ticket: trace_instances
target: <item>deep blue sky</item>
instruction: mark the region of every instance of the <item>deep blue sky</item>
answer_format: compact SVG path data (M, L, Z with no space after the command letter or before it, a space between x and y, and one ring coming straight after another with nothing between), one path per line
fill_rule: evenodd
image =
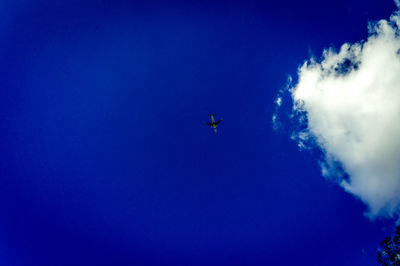
M312 55L320 56L323 48L366 39L368 21L389 17L395 6L390 0L380 1L201 1L66 1L26 0L0 2L0 185L0 265L281 265L376 265L376 248L393 226L393 221L369 221L363 214L366 206L339 187L321 177L316 154L299 150L289 136L291 132L274 132L271 122L276 94L285 86L288 75L296 76L297 67ZM217 135L204 125L210 112L223 119Z

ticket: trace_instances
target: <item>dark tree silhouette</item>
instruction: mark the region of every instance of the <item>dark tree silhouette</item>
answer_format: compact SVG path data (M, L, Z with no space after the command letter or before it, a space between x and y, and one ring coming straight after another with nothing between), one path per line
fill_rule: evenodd
M380 265L389 266L400 266L400 226L397 226L395 235L391 237L386 237L381 243L381 247L378 251L377 255L377 259L380 264Z

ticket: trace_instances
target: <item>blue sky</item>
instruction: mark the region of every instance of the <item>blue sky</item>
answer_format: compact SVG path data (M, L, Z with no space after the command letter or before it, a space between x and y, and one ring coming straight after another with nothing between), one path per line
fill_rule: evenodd
M291 122L283 117L284 130L274 131L271 119L276 107L274 102L280 90L286 86L289 74L296 80L299 66L312 56L320 57L323 49L364 40L368 37L368 22L388 18L397 9L393 1L345 1L323 2L289 0L276 2L254 1L153 1L27 1L16 3L9 1L0 3L1 24L0 63L0 261L2 265L376 265L376 250L384 236L392 232L394 220L379 218L372 220L365 216L367 205L321 175L319 151L299 150L296 141L290 140ZM223 119L217 135L205 126L210 112Z

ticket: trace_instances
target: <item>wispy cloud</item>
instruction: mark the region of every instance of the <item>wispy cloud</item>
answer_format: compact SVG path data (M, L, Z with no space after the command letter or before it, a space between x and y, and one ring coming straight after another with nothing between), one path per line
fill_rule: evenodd
M400 32L400 16L397 11L389 20L383 20L370 24L370 35L367 40L352 44L344 43L338 52L333 49L324 50L321 60L311 59L304 63L298 70L298 83L288 88L293 100L293 119L304 125L304 129L295 131L292 135L301 148L307 146L307 140L312 140L312 145L317 145L322 150L324 157L320 162L322 174L327 177L332 177L347 191L363 201L369 208L368 215L372 218L379 216L392 216L398 214L400 210ZM276 103L278 109L281 104L282 93L280 91ZM278 116L276 111L272 120L278 121ZM395 2L399 6L400 0Z
M395 3L398 8L400 8L400 0L394 0Z
M287 81L285 87L279 90L278 94L275 100L275 108L274 112L272 116L272 122L274 130L278 130L282 127L282 123L280 121L278 112L283 103L283 98L285 94L292 84L292 80L291 76L289 76Z

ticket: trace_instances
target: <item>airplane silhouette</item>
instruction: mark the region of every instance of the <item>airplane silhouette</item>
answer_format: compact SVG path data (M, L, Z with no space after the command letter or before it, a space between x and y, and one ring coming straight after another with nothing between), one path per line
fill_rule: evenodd
M212 123L204 123L207 125L213 128L215 133L217 133L217 125L223 120L221 119L217 121L214 120L214 114L211 114L209 115L211 118Z

